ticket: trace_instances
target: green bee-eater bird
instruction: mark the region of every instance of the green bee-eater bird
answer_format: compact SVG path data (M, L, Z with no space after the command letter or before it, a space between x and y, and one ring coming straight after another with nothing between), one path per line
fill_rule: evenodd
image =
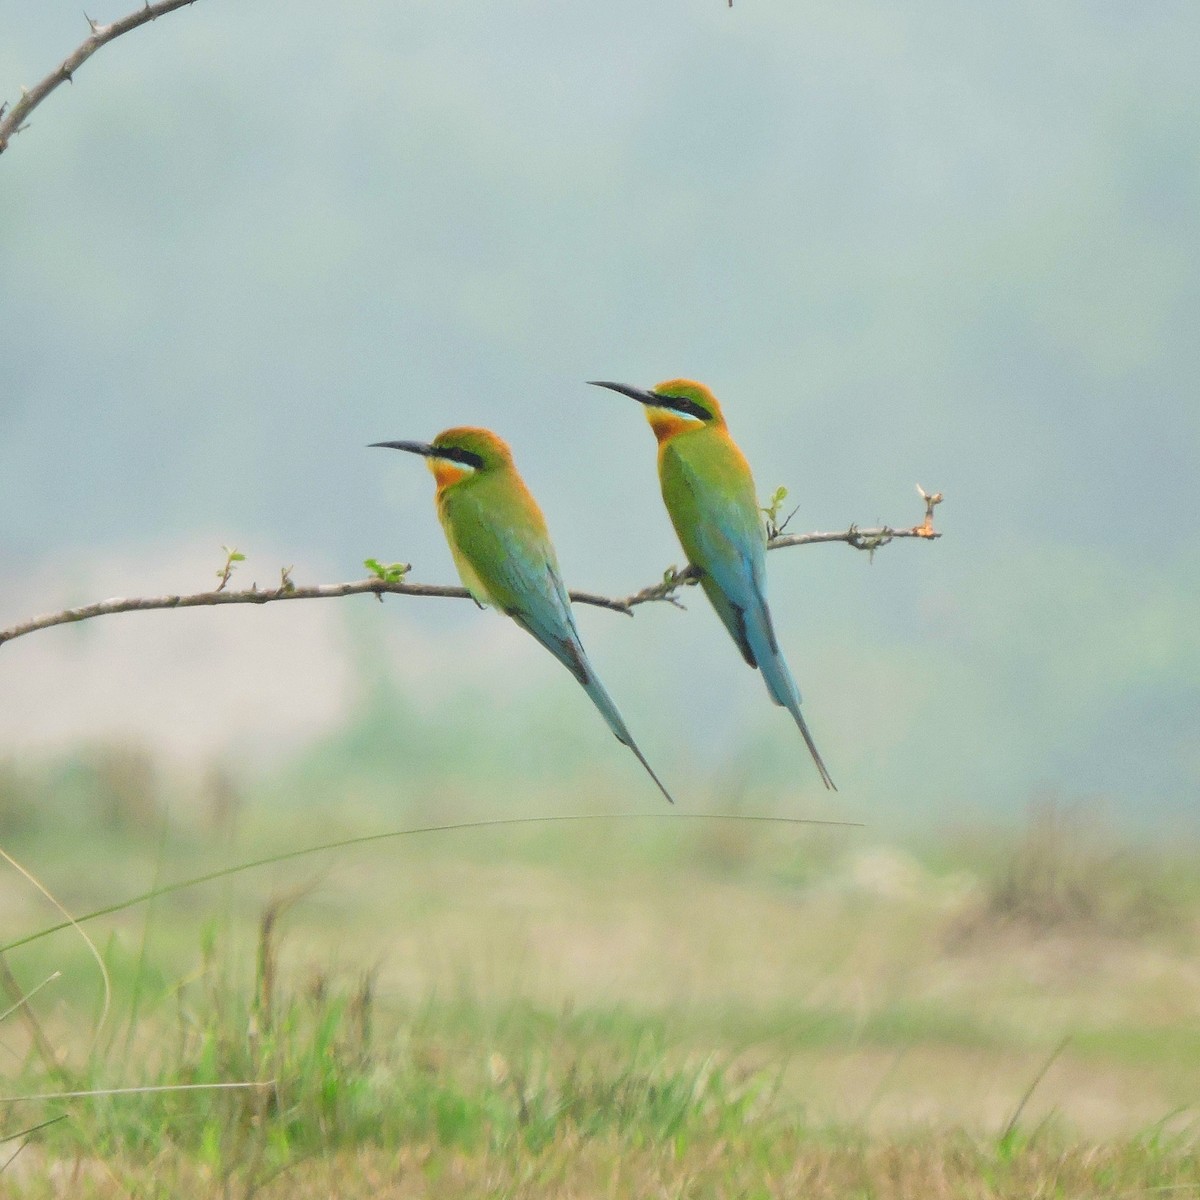
M658 442L658 467L663 500L689 562L699 573L701 585L748 664L761 669L770 697L793 716L826 787L836 789L801 715L799 690L779 648L766 599L765 559L766 533L749 464L729 433L719 403L706 386L688 379L672 379L647 390L611 382L591 381L596 385L624 394L643 404Z
M580 683L619 741L630 749L671 804L673 800L637 746L615 704L588 661L580 640L543 514L514 465L509 445L491 431L482 428L460 427L443 431L430 444L411 441L379 442L372 446L398 449L424 456L436 482L436 508L461 580L479 606L493 606L509 616L554 655Z

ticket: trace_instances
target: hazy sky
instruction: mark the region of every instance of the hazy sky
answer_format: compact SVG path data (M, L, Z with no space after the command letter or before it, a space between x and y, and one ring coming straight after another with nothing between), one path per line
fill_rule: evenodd
M654 4L253 4L204 0L108 46L41 107L0 165L0 616L92 598L86 587L202 587L226 541L247 550L261 583L288 561L302 580L360 577L365 555L413 561L417 579L453 579L421 464L363 446L473 422L501 431L547 513L569 584L626 592L681 558L656 492L652 438L633 402L582 385L598 377L646 385L683 373L713 385L764 492L788 484L801 530L919 519L914 482L946 492L940 544L895 544L873 562L835 545L771 555L772 604L817 737L849 804L952 814L966 805L1017 808L1038 792L1096 796L1156 821L1194 812L1200 780L1200 535L1190 526L1200 473L1200 8L1184 3L995 4L682 0ZM687 612L580 618L613 692L675 771L769 739L807 789L813 781L802 747L698 597ZM500 621L463 605L362 603L352 613L355 637L399 636L438 651L412 688L475 686L485 659L495 689L548 688L568 706L571 680ZM23 696L96 693L125 662L123 688L163 694L169 643L201 628L219 655L221 614L166 615L157 658L72 659L74 641L0 650L1 704L22 746L40 719ZM0 97L38 79L87 33L76 0L0 1ZM274 670L241 640L235 664L244 688ZM305 689L320 691L331 643L324 633ZM176 662L170 675L190 695L201 685Z

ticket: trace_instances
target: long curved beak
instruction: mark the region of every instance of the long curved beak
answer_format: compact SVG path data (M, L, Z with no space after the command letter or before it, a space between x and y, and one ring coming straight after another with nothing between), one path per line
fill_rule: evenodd
M428 443L412 441L385 441L370 444L368 448L391 448L406 451L428 457L437 455L437 449Z
M589 385L605 388L627 396L645 405L656 406L663 406L664 398L659 396L654 392L614 382L600 381L587 381Z

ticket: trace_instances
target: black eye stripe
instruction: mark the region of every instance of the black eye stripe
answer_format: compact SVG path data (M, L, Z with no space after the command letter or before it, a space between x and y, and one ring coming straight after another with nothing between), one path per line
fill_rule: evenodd
M712 419L712 413L699 404L687 398L663 395L658 397L663 401L663 406L705 421Z
M480 470L484 464L484 460L480 455L465 449L457 447L433 447L436 457L455 462Z

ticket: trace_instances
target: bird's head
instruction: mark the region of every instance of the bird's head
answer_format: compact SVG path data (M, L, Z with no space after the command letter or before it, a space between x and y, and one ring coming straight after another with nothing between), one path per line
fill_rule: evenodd
M511 464L512 458L508 444L489 430L472 427L457 427L440 432L431 443L408 441L373 442L372 446L399 449L424 456L437 482L439 491L480 473Z
M672 379L659 384L649 391L613 382L591 381L594 385L618 392L637 401L645 406L647 418L658 440L662 442L678 434L707 426L724 427L725 421L719 404L712 392L703 384L687 379Z

